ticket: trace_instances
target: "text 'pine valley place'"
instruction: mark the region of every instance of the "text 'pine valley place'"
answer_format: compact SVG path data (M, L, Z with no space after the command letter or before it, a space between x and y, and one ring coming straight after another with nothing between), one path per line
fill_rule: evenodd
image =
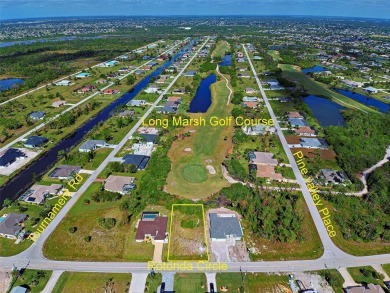
M149 127L157 127L168 128L169 124L175 127L196 126L211 126L215 127L222 126L230 126L234 125L239 126L255 126L259 125L268 126L273 126L274 124L273 119L255 118L251 119L242 117L240 116L236 117L230 116L221 118L216 116L212 116L207 119L203 117L191 118L184 118L180 116L177 117L173 116L170 118L153 118L145 120L146 119L142 118L142 126Z
M330 237L332 237L336 236L336 230L335 232L334 227L332 224L330 217L329 209L326 206L325 208L318 193L318 188L314 185L313 180L311 177L309 177L305 179L306 183L315 205L316 206L318 207L321 218L323 222ZM306 175L308 172L304 159L303 160L304 155L301 151L297 151L299 152L293 153L293 156L297 158L296 162L297 162L298 167L302 175Z

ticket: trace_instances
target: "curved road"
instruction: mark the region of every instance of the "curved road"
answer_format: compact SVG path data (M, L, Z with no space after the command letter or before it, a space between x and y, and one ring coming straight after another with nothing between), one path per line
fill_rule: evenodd
M245 47L244 48L245 52L263 97L271 116L275 122L275 126L278 131L281 140L304 196L324 247L324 253L321 258L314 260L241 262L228 263L228 267L226 271L233 272L243 271L254 272L283 272L317 270L331 268L350 267L390 263L390 254L368 256L358 257L347 254L334 245L327 232L303 178L289 148L272 109L265 94ZM81 195L94 180L103 168L99 168L93 174L74 195L52 221L39 239L30 248L18 255L11 257L0 257L0 266L9 269L14 265L18 267L27 267L37 269L74 271L85 272L108 272L137 273L150 271L146 263L120 262L90 262L68 261L55 261L46 259L42 254L42 248L45 241L54 230L75 202L79 199ZM124 144L127 140L136 130L141 123L141 119L106 159L101 166L105 166ZM167 92L177 79L181 75L197 54L196 53L163 93L145 114L144 118L149 114ZM211 272L216 270L205 268L205 263L187 263L193 266L193 271L198 271ZM172 271L181 271L178 269L172 269ZM206 44L207 40L198 51ZM156 266L155 270L160 271Z

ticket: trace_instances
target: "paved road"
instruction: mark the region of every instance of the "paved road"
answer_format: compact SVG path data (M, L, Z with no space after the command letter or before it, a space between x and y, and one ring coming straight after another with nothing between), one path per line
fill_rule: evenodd
M239 272L240 270L251 272L280 272L303 271L327 269L345 267L352 267L368 265L376 265L390 263L390 254L356 257L345 253L335 246L332 242L327 233L303 179L301 174L297 170L297 166L287 145L285 138L281 134L281 139L292 166L297 173L296 175L302 187L303 193L311 214L315 222L325 249L325 252L321 258L313 260L241 262L229 263L226 272ZM40 239L28 249L17 256L9 257L0 257L0 267L11 269L13 265L20 267L27 267L37 269L74 271L83 272L139 273L148 273L147 263L115 262L85 262L63 261L56 261L45 259L42 253L42 246L45 241L58 225L62 219L81 195L93 181L104 167L98 169L91 177L90 177L62 210L61 210L43 233ZM138 127L142 123L139 121L131 131L126 136L122 141L105 160L101 166L105 166L119 150ZM163 96L196 55L195 54L180 73L173 81L165 91L145 114L147 117ZM206 264L198 263L189 263L194 267L194 271L209 272L214 272L212 269L203 267ZM275 116L263 91L262 92L263 96L272 118L276 121ZM261 90L261 84L257 77L256 78ZM281 132L278 123L277 128L280 134ZM252 63L250 62L253 72L254 70ZM244 49L248 57L246 47ZM176 272L181 270L172 270Z
M58 114L53 117L50 118L46 121L40 124L22 135L15 139L11 141L7 144L0 148L0 153L6 150L14 144L23 140L28 136L48 124L62 115L70 111L94 97L99 94L106 89L111 87L115 83L111 82L109 84L89 96L75 104ZM155 60L157 57L148 61L124 75L117 79L121 80L132 74L137 70L151 62ZM178 45L171 47L167 50L160 54L163 54L180 45L178 43Z
M68 79L70 76L74 76L84 71L79 71L78 72L68 75L59 79L55 80L43 85L33 89L29 90L28 91L13 98L12 98L0 103L0 106L4 104L8 103L14 100L22 97L26 95L30 94L47 86L51 86L52 83L54 83L58 82L62 80ZM159 40L146 45L134 50L138 50L147 48L147 46L157 43L162 41L162 39ZM92 68L96 67L105 62L101 62L99 63L94 65L90 68ZM129 52L126 53L121 55L113 58L111 60L125 55L129 53ZM83 70L88 70L88 68L87 68Z

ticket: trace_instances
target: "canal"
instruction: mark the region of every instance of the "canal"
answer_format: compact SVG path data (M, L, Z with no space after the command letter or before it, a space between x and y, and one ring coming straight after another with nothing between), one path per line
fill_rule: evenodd
M195 40L193 40L184 48L180 51L167 62L159 67L156 71L145 77L129 91L124 94L119 98L109 105L74 132L71 136L65 138L59 142L45 154L37 160L33 162L10 181L0 188L0 207L6 197L15 200L32 185L34 176L40 176L46 173L58 160L58 152L62 150L67 150L81 142L86 134L96 125L100 122L104 122L110 118L113 110L118 106L122 104L125 104L131 100L147 86L151 79L158 76L178 58L180 58L183 53L193 46Z

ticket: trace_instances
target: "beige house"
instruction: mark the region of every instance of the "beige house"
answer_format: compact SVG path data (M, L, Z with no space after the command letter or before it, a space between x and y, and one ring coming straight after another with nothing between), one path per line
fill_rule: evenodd
M106 191L117 192L122 194L126 194L130 192L134 187L134 182L135 178L133 177L121 176L117 176L111 175L106 179L104 187Z

